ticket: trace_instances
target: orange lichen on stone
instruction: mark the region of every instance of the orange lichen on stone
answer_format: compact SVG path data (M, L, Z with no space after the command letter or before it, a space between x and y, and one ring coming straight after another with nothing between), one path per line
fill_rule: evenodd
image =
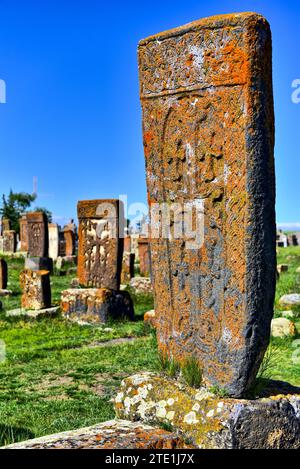
M22 295L21 302L22 308L33 310L39 310L45 308L49 308L51 305L51 297L50 276L50 272L45 270L35 271L26 269L20 273L20 283L22 291Z
M241 396L253 381L269 340L275 285L275 218L274 203L275 193L273 156L274 130L272 84L271 39L269 25L263 17L252 12L207 18L142 40L139 45L140 92L143 111L143 130L149 206L163 203L169 206L180 203L183 207L202 208L195 231L199 234L203 223L204 243L189 249L189 237L185 235L179 238L151 237L151 265L155 298L155 309L158 315L157 328L158 343L161 352L182 363L191 354L199 361L206 382L224 388L233 396Z

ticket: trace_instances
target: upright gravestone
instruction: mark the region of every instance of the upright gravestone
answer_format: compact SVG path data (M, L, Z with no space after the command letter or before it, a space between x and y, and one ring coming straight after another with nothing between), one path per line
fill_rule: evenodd
M50 223L49 225L48 223L49 243L49 257L55 261L56 261L59 255L59 228L57 224L55 223Z
M4 259L0 259L0 290L4 290L7 288L8 274L7 263Z
M195 233L185 228L183 236L153 236L153 212L151 216L151 259L154 285L158 343L162 353L182 363L190 357L194 358L202 369L204 382L224 388L231 396L241 396L253 381L269 341L275 286L275 242L276 236L274 202L275 191L273 154L274 130L272 85L271 38L269 26L265 19L253 13L244 13L204 19L141 41L139 47L140 94L143 111L143 129L148 195L151 208L162 203L166 206L178 203L183 214L191 213ZM182 224L178 218L173 228Z
M131 237L132 236L128 235L124 237L124 253L131 253Z
M107 288L115 290L119 290L122 264L123 244L123 238L119 237L119 218L123 217L123 207L120 201L113 199L111 200L104 200L82 201L78 203L78 209L79 229L78 234L79 238L78 257L78 276L80 284L86 287Z
M75 234L73 230L68 228L65 228L64 230L65 250L65 255L69 257L73 256L75 253Z
M143 276L149 276L150 272L150 252L149 239L147 238L139 238L138 243L139 258L140 266L140 274Z
M27 252L28 250L28 235L27 216L25 215L23 215L20 220L20 250L23 252Z
M40 212L31 212L27 214L28 236L28 255L31 257L48 257L48 248L49 244L48 231L48 222L47 217L44 213Z
M110 318L126 316L133 317L133 304L128 292L120 291L120 280L122 264L123 246L123 239L120 235L120 227L123 223L123 206L120 201L114 199L110 200L102 200L82 201L78 203L78 210L79 226L78 233L79 237L78 248L78 275L79 283L83 288L66 290L62 292L61 301L62 314L69 319L77 321L104 323Z
M16 252L17 242L17 236L15 231L13 230L5 230L3 234L3 252L8 253L14 253Z
M2 237L5 231L10 231L11 229L11 223L9 219L3 218L2 217L1 224L1 231Z
M27 214L28 245L28 257L25 261L25 270L41 271L40 270L52 271L53 267L53 262L49 255L49 241L48 220L46 215L42 212L31 212Z

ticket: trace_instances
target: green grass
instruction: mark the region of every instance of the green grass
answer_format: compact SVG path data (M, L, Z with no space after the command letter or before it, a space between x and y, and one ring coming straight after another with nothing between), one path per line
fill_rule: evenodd
M0 365L0 445L93 424L113 418L114 414L112 405L110 401L125 376L144 370L160 371L162 366L157 351L155 336L149 328L145 327L142 319L145 311L153 308L153 299L151 295L135 295L131 292L135 306L136 319L132 322L126 321L113 322L104 326L81 326L66 321L59 317L54 319L44 319L37 321L18 318L6 319L4 311L0 313L0 339L4 341L6 346L6 361ZM300 387L300 366L292 362L295 352L294 341L287 339L272 339L268 354L266 367L262 376L287 381ZM300 276L294 272L300 264L300 247L279 249L278 263L289 263L289 271L282 274L277 285L275 309L278 313L282 308L278 303L280 296L286 293L300 292ZM9 260L9 287L15 294L11 297L2 299L4 310L16 308L20 305L19 273L23 267L24 260ZM70 287L71 276L51 276L53 303L58 305L62 289ZM187 371L188 379L201 376L192 364ZM177 375L178 369L173 363L170 367L170 374ZM109 343L113 339L126 339L122 342Z

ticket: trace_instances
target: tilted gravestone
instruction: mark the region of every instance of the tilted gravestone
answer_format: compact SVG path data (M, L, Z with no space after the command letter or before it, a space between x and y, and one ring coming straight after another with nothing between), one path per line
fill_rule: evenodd
M49 240L48 229L48 222L47 217L44 213L40 212L31 212L27 214L28 240L28 253L29 257L40 257L44 258L48 257Z
M119 200L113 199L104 200L81 201L78 204L78 211L79 227L78 234L79 238L78 251L78 276L80 284L86 287L107 288L115 290L119 290L122 264L123 246L123 238L119 237L119 219L123 217L123 205Z
M274 168L273 159L274 131L272 81L271 36L268 22L258 14L246 13L204 19L141 41L139 47L140 94L143 111L143 129L148 195L151 207L156 203L181 203L183 212L193 209L198 223L195 234L203 232L204 238L190 244L190 236L157 238L151 233L151 256L157 320L157 336L160 350L182 364L189 357L195 358L202 369L204 382L224 388L233 396L241 396L254 380L269 340L275 285L275 255Z

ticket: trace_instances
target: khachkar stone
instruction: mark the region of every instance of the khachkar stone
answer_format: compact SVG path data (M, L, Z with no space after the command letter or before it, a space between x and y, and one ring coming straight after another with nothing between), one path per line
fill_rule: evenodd
M7 288L8 274L7 263L4 259L0 259L0 290L4 290Z
M8 230L3 232L3 252L9 253L13 253L16 252L17 243L17 239L16 232L13 230Z
M40 271L33 271L26 268L20 275L20 282L22 290L22 297L21 302L22 308L32 310L39 310L45 308L49 308L51 305L51 297L50 276L50 272L42 270Z
M141 41L139 45L139 67L148 194L150 205L157 203L182 203L185 207L201 207L205 217L199 217L199 232L203 223L204 241L202 246L187 249L188 239L184 237L180 239L151 239L151 254L157 321L157 335L160 350L182 363L189 357L194 357L202 369L205 383L225 388L231 396L241 396L254 380L269 340L275 285L275 259L274 168L273 162L274 128L272 85L271 36L268 22L262 17L253 13L220 16L204 19Z
M75 234L73 230L66 228L64 230L65 250L65 255L69 257L74 255L75 253Z
M48 257L48 248L49 244L48 229L48 222L47 217L44 213L40 212L31 212L27 214L28 238L28 255L31 257Z
M82 201L78 203L79 233L78 258L78 273L79 285L86 288L75 289L69 289L62 292L61 299L61 308L63 316L68 319L79 322L98 323L105 323L111 318L124 317L133 318L134 314L133 303L129 293L125 291L120 291L120 280L123 250L123 241L121 229L124 224L123 204L116 199L110 200L104 200Z
M53 259L54 261L58 259L59 253L59 228L57 224L53 223L49 224L48 223L49 243L49 257Z
M126 252L130 253L131 251L131 237L132 236L128 235L124 237L124 250L125 254Z
M143 276L149 276L151 268L150 267L150 252L149 239L147 238L139 238L138 243L139 258L140 266L140 274Z
M28 233L27 220L27 216L25 215L23 215L20 220L19 222L20 226L20 250L23 252L27 252L28 250Z
M123 239L119 235L119 219L123 220L123 204L118 200L114 199L110 199L102 200L82 201L78 203L79 234L78 257L78 276L80 284L86 287L107 288L115 290L119 290L122 264L123 244Z

